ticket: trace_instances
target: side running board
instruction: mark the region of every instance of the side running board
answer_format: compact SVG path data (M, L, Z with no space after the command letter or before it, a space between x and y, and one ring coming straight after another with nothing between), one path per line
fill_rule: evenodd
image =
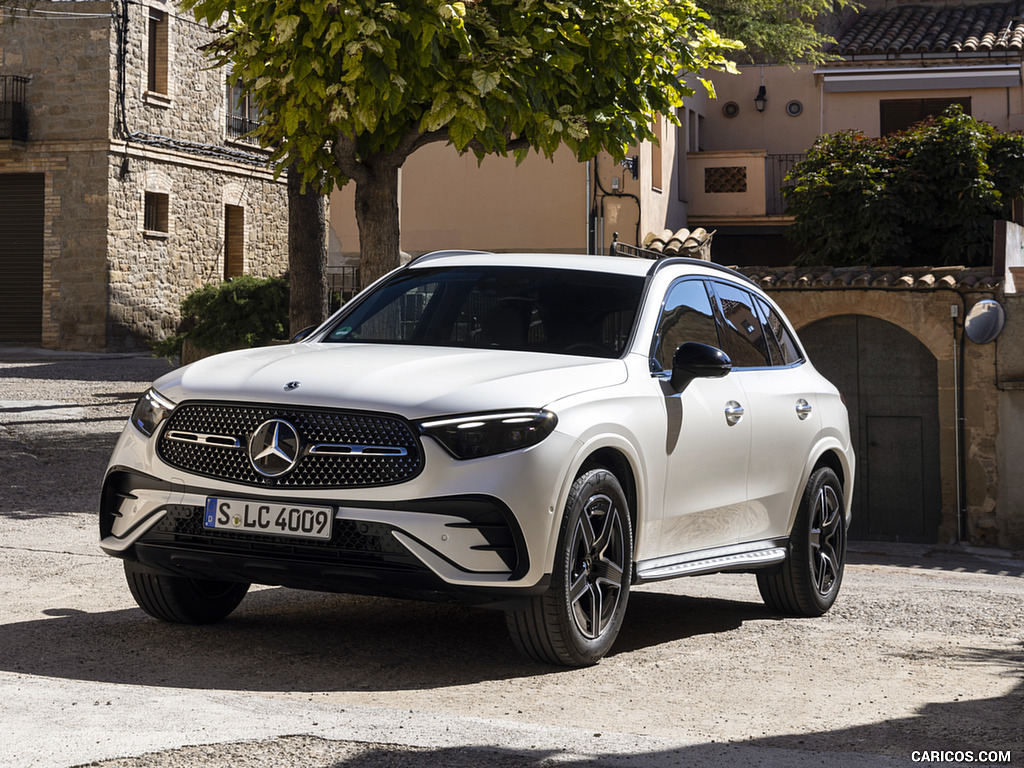
M637 583L725 571L753 569L781 562L787 558L788 542L784 539L779 540L763 541L699 551L682 555L657 558L637 563Z

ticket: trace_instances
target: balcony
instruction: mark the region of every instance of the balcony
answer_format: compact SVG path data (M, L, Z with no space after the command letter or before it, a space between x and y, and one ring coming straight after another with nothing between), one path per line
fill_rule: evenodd
M11 141L24 142L28 140L28 120L25 96L29 78L15 75L0 75L0 141Z
M794 164L804 159L804 154L768 154L764 149L687 153L688 220L692 223L711 223L718 225L731 223L760 224L772 222L787 223L784 198L781 193L785 177Z

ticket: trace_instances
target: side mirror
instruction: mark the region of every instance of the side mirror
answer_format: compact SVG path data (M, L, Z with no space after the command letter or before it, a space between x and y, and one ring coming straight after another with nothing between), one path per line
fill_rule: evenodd
M299 331L290 339L290 343L297 343L302 341L309 337L319 326L317 325L311 325Z
M670 382L674 392L682 392L695 378L721 378L728 374L732 368L731 360L722 350L709 345L693 342L687 342L678 347L673 357L673 365Z

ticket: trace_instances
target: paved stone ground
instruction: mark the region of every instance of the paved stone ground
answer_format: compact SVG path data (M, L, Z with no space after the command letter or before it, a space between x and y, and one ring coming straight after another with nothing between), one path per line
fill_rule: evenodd
M95 511L102 472L118 433L148 381L171 368L166 361L142 357L67 355L0 349L0 764L6 768L248 766L323 768L394 766L795 766L1024 765L1024 559L1012 553L965 548L855 544L840 599L831 613L817 620L778 619L764 609L751 576L723 575L648 585L633 592L624 632L609 657L591 669L559 671L517 657L498 613L455 607L257 587L229 620L213 627L168 626L150 619L134 606L116 562L96 547ZM998 759L978 760L991 749Z

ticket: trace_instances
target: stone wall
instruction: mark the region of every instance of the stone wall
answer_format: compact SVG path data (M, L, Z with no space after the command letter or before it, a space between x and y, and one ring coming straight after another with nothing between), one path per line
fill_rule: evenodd
M29 76L26 99L30 142L103 140L109 135L112 60L110 2L77 2L73 4L40 2L37 8L49 11L55 7L75 15L21 14L13 24L0 24L0 74Z
M287 191L284 184L274 182L267 174L248 169L221 167L190 157L169 162L162 153L132 146L127 149L130 169L127 178L121 179L123 155L110 154L108 172L110 193L108 254L109 286L108 349L139 349L178 330L180 300L204 284L223 280L225 204L241 206L245 211L245 273L260 277L283 275L287 268ZM142 220L146 190L169 193L168 231L165 235L146 231Z
M1000 478L1000 456L1001 402L997 378L997 350L1005 341L981 346L962 339L959 323L973 304L983 298L1002 298L1001 290L990 280L983 284L969 271L963 271L970 278L961 284L952 278L941 285L937 280L925 285L911 283L904 289L894 289L891 284L874 289L849 286L834 287L810 281L800 289L791 285L770 292L799 330L821 319L846 315L867 315L898 325L918 339L936 358L938 381L942 520L939 531L939 543L958 540L959 515L957 495L958 462L955 409L957 387L962 386L963 471L962 480L966 496L964 540L980 545L1024 548L1024 509L1018 504L1001 503L1013 478ZM951 315L951 306L957 306L957 325ZM957 365L961 352L964 358L962 370Z

